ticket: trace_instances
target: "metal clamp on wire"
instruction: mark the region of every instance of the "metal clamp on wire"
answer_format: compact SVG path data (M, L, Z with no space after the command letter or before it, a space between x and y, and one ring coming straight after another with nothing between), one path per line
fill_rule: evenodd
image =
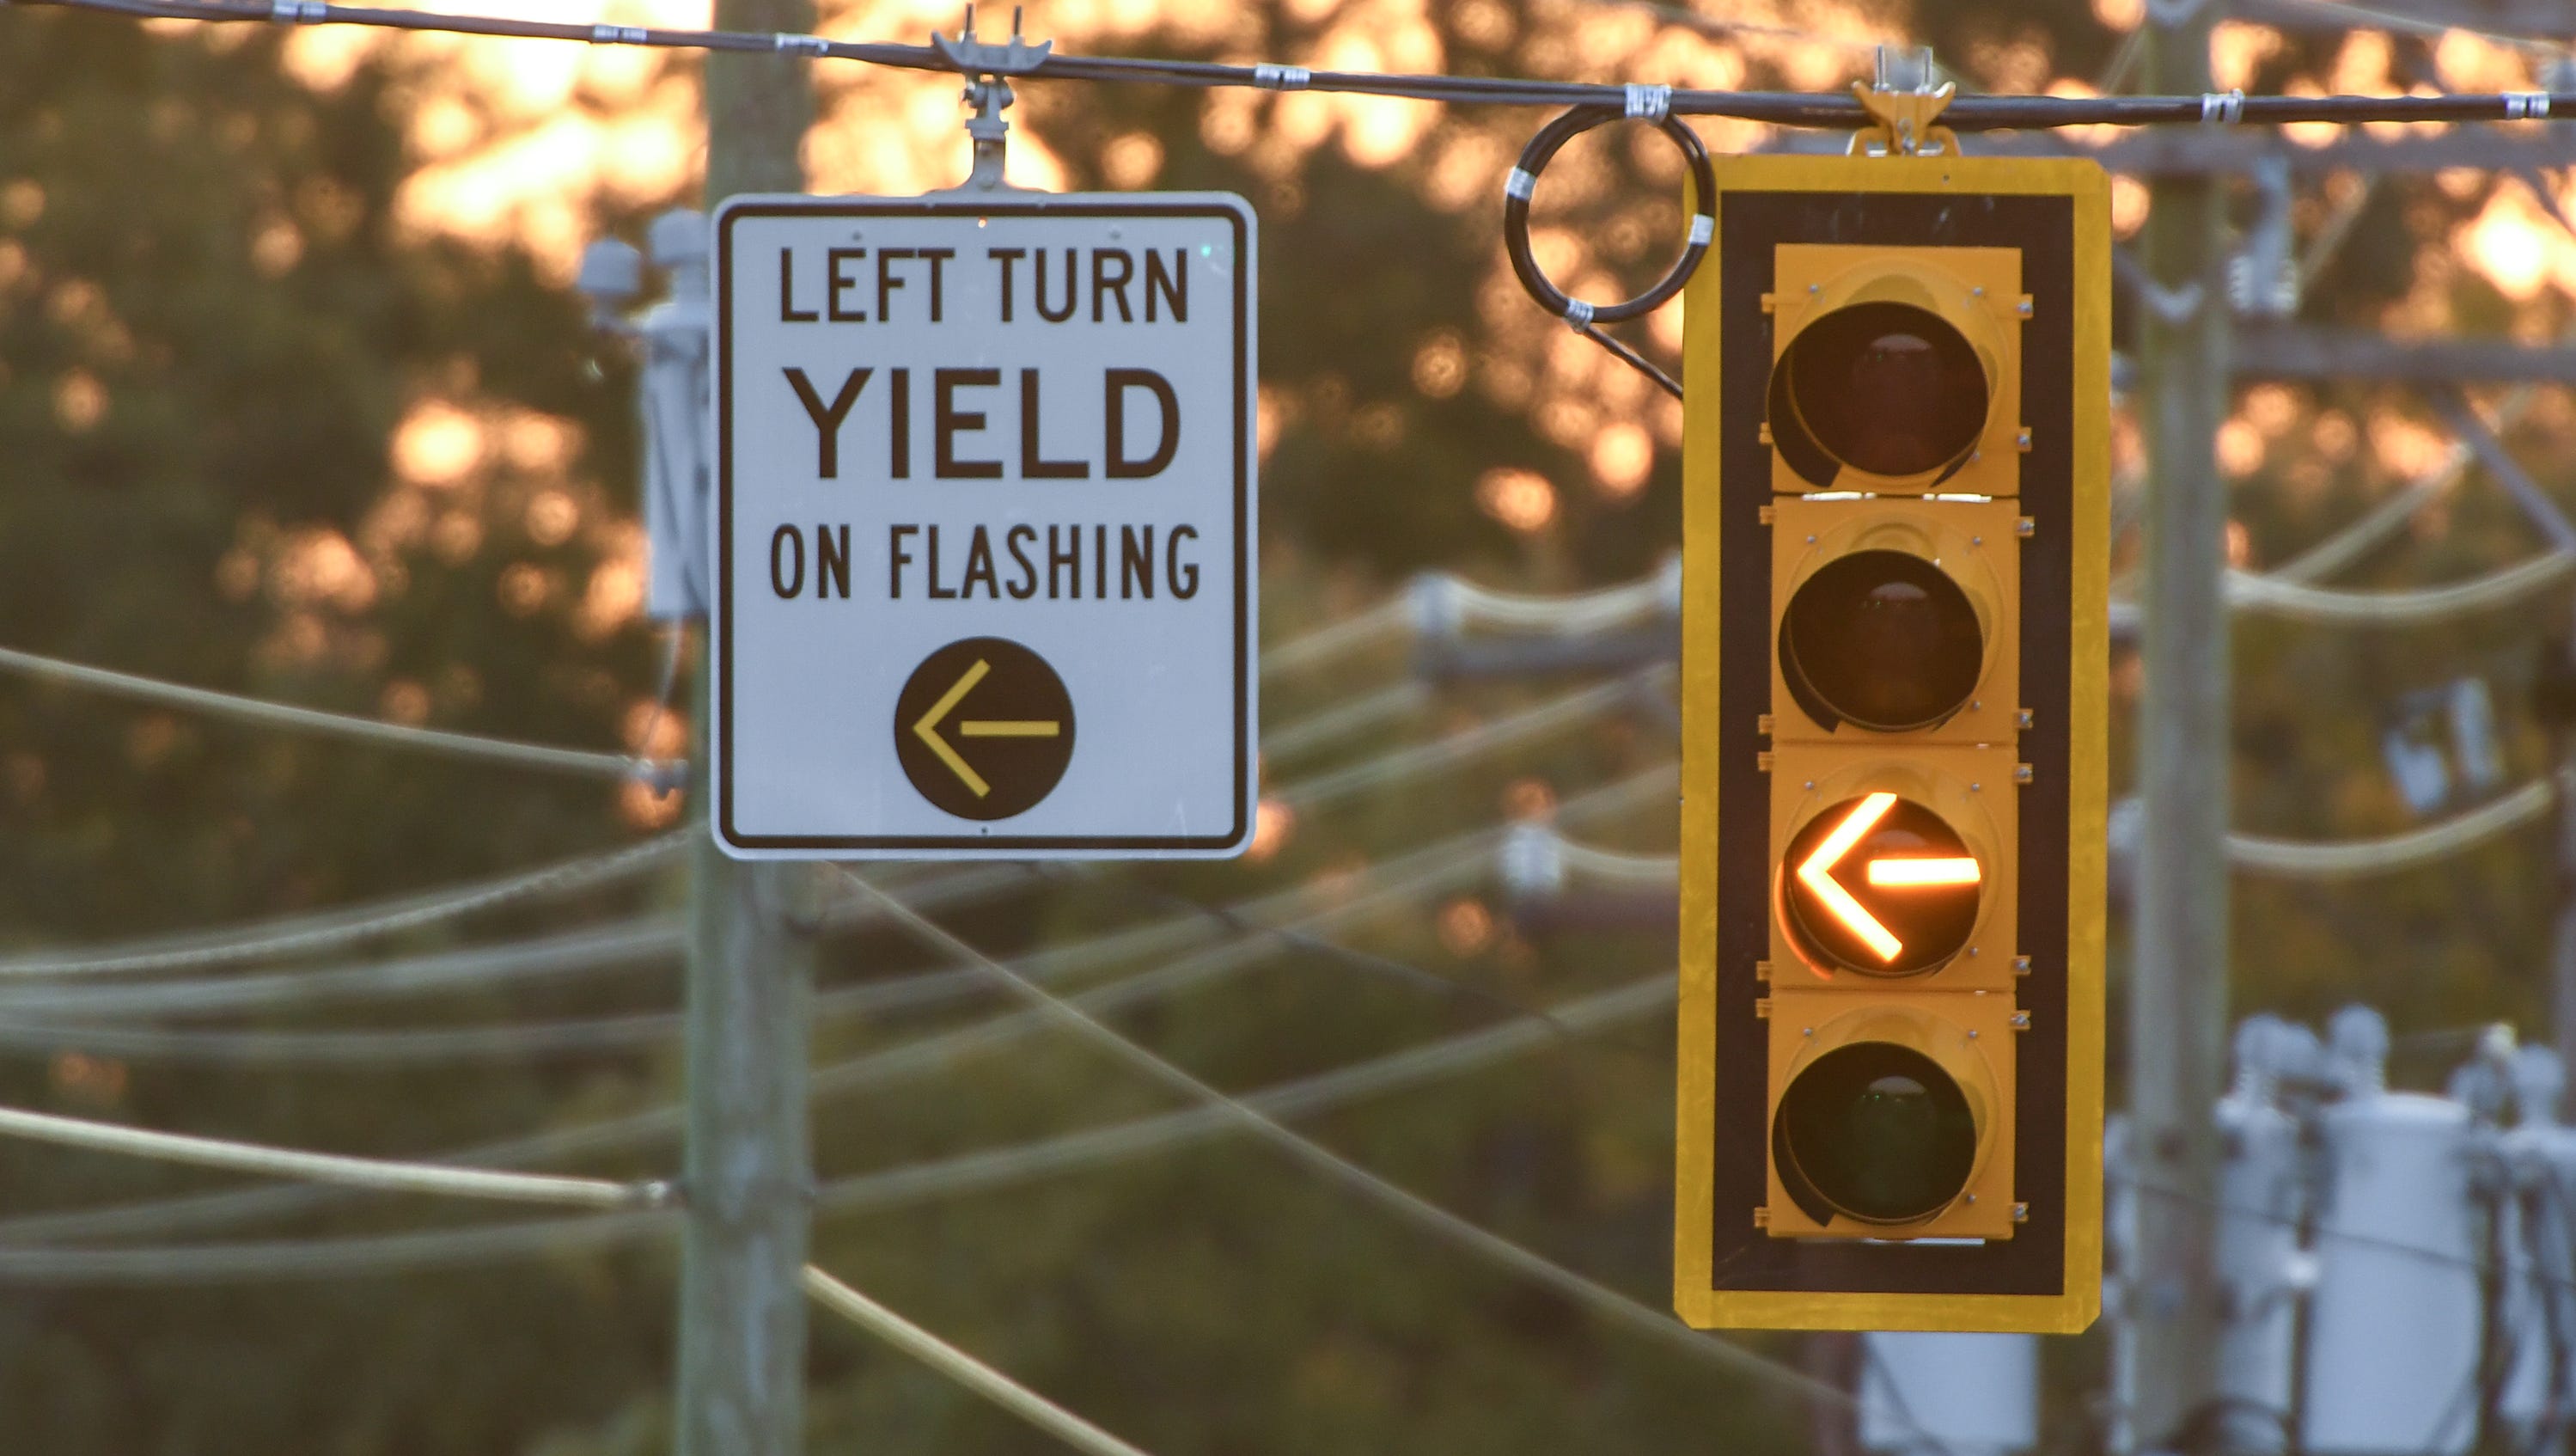
M2551 95L2546 92L2506 93L2503 98L2505 117L2510 120L2545 119L2551 114Z
M2221 125L2233 125L2242 122L2245 94L2240 88L2224 93L2207 93L2202 97L2201 120L2204 124Z
M1009 42L999 46L976 39L974 5L968 4L960 37L956 40L934 33L931 40L941 56L966 78L963 100L975 110L964 125L972 141L973 159L969 177L954 192L991 192L1015 190L1004 179L1008 124L1001 114L1016 98L1007 77L1034 73L1051 55L1052 40L1030 45L1021 35L1022 12L1015 7Z
M1506 180L1503 230L1507 254L1519 282L1538 305L1655 379L1658 385L1679 398L1680 387L1651 362L1595 329L1595 324L1622 322L1649 313L1674 297L1693 275L1714 235L1715 176L1707 151L1695 132L1670 112L1670 87L1630 85L1624 105L1580 105L1551 120L1529 143ZM1569 140L1598 126L1629 119L1650 120L1679 146L1690 172L1695 208L1683 252L1663 278L1636 297L1616 303L1595 304L1571 298L1546 278L1530 248L1529 208L1538 176Z
M321 0L272 0L269 18L277 24L311 24L320 23L328 19L328 5Z

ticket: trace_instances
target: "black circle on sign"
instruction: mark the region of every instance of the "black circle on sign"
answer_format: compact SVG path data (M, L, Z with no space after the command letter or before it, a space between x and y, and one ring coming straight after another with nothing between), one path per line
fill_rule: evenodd
M1981 865L1960 835L1932 808L1890 793L1845 799L1815 816L1790 839L1781 867L1783 923L1796 950L1814 965L1872 975L1905 976L1933 970L1958 955L1974 932L1983 894ZM1837 830L1857 817L1868 827L1828 864L1819 862L1815 873L1840 887L1841 895L1808 883L1799 871L1828 848ZM1869 865L1883 861L1893 870L1874 882Z
M988 821L1019 815L1042 801L1060 781L1072 755L1075 726L1073 708L1063 681L1041 656L1019 643L993 636L959 640L936 650L914 669L898 696L892 725L898 762L911 783L932 805L961 818Z

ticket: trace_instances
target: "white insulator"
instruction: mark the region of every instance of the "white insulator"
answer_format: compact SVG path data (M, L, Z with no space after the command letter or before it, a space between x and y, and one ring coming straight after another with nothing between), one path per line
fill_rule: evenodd
M2228 1152L2221 1170L2216 1262L2231 1316L2222 1332L2217 1392L2228 1405L2219 1415L2224 1449L2243 1454L2286 1450L2294 1381L2297 1297L2304 1260L2298 1245L2299 1181L2297 1128L2294 1120L2262 1096L2229 1095L2218 1104L2217 1118Z
M1865 1332L1858 1424L1863 1449L1892 1456L1996 1456L2033 1450L2037 1443L2037 1339L2028 1335L1955 1333Z
M1463 624L1465 584L1447 573L1432 571L1419 574L1411 582L1408 592L1416 637L1425 642L1445 641L1455 637Z
M2477 1426L2481 1305L2471 1190L2471 1131L2468 1110L2446 1099L2406 1093L2373 1093L2365 1087L2323 1115L2331 1172L2317 1237L2318 1282L2309 1317L2302 1447L2321 1456L2464 1456ZM2335 1038L2349 1068L2369 1078L2372 1060L2338 1016Z
M1498 854L1498 875L1507 894L1516 899L1552 897L1562 892L1566 879L1564 844L1557 834L1543 824L1516 824L1505 837Z

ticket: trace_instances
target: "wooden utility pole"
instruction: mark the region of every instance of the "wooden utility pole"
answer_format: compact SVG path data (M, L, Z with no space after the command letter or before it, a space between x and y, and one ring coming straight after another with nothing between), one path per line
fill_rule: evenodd
M2141 252L2152 285L2143 290L2139 403L2150 455L2139 788L2144 810L2128 1013L2132 1158L2141 1213L2125 1308L2131 1328L2135 1429L2139 1450L2181 1449L2211 1417L2223 1316L2215 1274L2218 1138L2212 1111L2222 1090L2229 949L2227 830L2231 744L2229 622L2225 604L2227 500L2214 449L2228 399L2228 303L2222 273L2227 174L2217 171L2157 177ZM2147 5L2144 87L2160 94L2208 94L2210 33L2221 6L2186 2Z
M728 859L704 831L693 842L688 970L686 1220L680 1295L675 1447L678 1456L794 1456L803 1449L806 1312L800 1278L807 1257L812 1201L807 1101L809 1018L814 954L809 866L745 864ZM728 195L750 191L803 191L800 146L814 110L807 61L784 54L712 52L706 57L704 85L709 141L705 194L710 211ZM723 29L810 34L816 21L812 0L717 0L714 24ZM709 814L707 731L713 713L708 672L696 673L690 813Z

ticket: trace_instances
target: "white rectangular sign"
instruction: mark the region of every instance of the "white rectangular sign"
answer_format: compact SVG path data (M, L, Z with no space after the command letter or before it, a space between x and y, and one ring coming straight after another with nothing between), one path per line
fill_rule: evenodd
M715 226L714 787L718 842L737 858L1225 857L1249 844L1256 796L1255 217L1243 199L1227 194L996 195L926 198L738 196L718 211Z

